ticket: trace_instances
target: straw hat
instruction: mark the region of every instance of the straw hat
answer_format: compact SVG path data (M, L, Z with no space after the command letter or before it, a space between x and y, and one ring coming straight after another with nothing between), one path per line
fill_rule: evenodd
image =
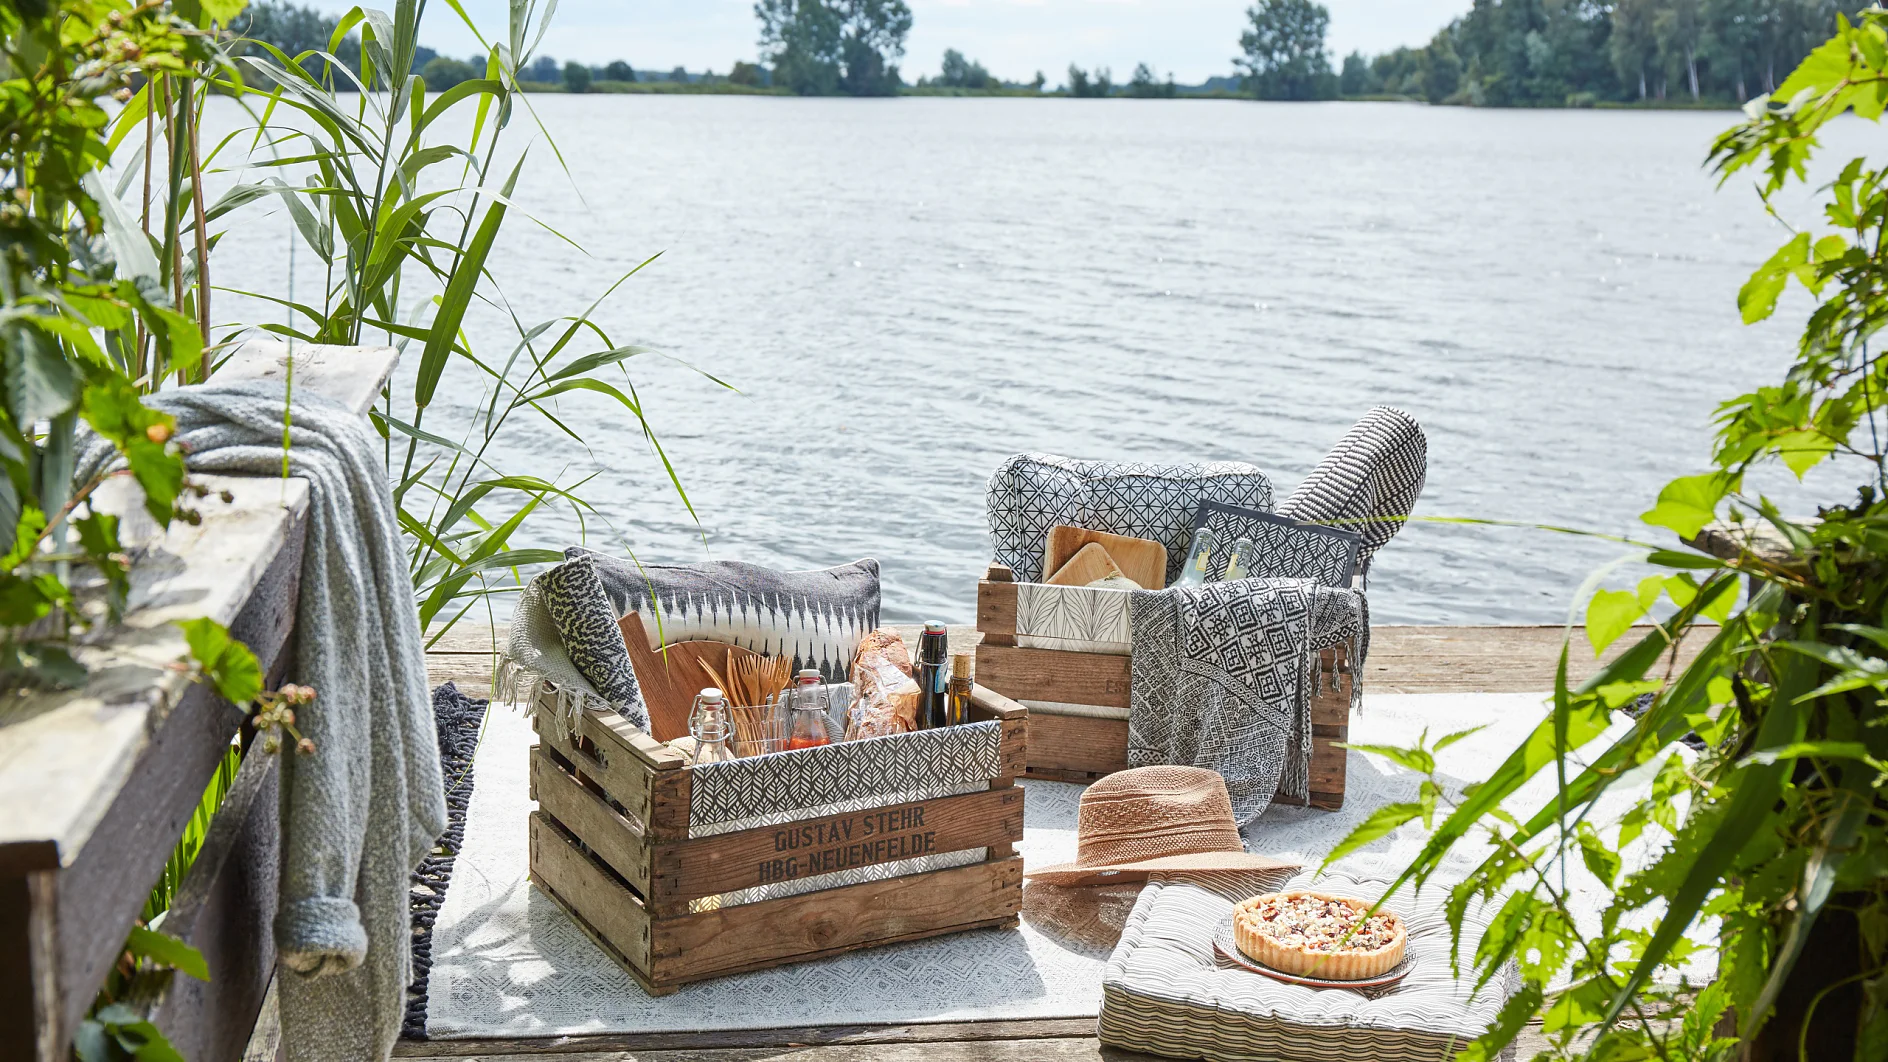
M1144 880L1150 872L1252 871L1291 868L1301 864L1246 853L1236 825L1224 779L1212 770L1187 766L1152 766L1116 772L1090 785L1079 801L1077 861L1025 871L1024 876L1047 884L1075 885Z

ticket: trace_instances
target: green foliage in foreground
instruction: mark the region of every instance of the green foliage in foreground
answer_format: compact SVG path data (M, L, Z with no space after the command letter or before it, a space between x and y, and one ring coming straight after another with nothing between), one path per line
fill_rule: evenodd
M357 9L341 18L334 34L361 33L365 91L343 92L320 52L287 55L265 43L240 61L244 80L220 83L252 106L252 164L268 175L228 191L211 213L236 218L279 201L293 218L314 292L291 299L256 295L280 306L284 320L257 327L302 342L350 345L377 340L402 348L418 372L410 392L389 391L371 416L380 431L423 624L435 640L494 595L516 592L526 566L560 561L562 551L522 544L528 519L541 508L564 505L583 523L597 515L575 483L496 466L492 446L514 417L530 418L580 448L586 445L562 406L573 401L604 402L631 415L680 496L680 482L643 418L642 404L624 365L645 351L615 342L590 314L636 270L629 270L580 313L532 321L518 317L487 269L493 247L513 215L512 197L524 160L501 152L514 119L528 113L517 82L553 8L524 2L512 6L504 38L487 44L480 76L433 94L423 76L404 75L416 50L421 8L409 1L386 20ZM515 338L493 350L465 322L475 304L497 308L509 322Z
M1541 1018L1554 1058L1722 1060L1758 1043L1762 1057L1871 1060L1888 1054L1888 595L1888 444L1881 425L1888 370L1871 346L1888 316L1888 173L1858 156L1825 189L1821 225L1791 237L1738 293L1746 322L1771 317L1784 288L1795 281L1818 299L1783 379L1723 403L1709 470L1668 484L1643 520L1688 540L1713 523L1732 529L1714 554L1651 547L1640 558L1663 570L1629 590L1594 594L1584 624L1594 651L1606 649L1664 598L1677 611L1583 684L1569 685L1564 646L1551 714L1482 784L1455 789L1433 774L1432 748L1381 751L1428 774L1421 802L1385 808L1333 855L1340 855L1408 820L1441 816L1426 848L1395 885L1434 886L1449 849L1471 834L1489 837L1495 852L1448 893L1455 927L1471 904L1494 903L1499 911L1479 947L1456 956L1483 984L1515 961L1524 987L1463 1059L1491 1059L1531 1018ZM1776 92L1715 143L1710 160L1723 179L1754 172L1765 202L1804 178L1822 127L1846 113L1877 123L1888 103L1888 12L1873 9L1813 51ZM1832 500L1812 522L1784 518L1769 500L1743 491L1751 469L1779 464L1798 475L1841 460L1860 480L1851 500ZM1582 866L1613 892L1599 925L1577 923L1566 887L1569 866ZM1650 782L1650 794L1613 819L1601 815L1597 801L1630 778ZM1553 771L1555 795L1538 807L1511 806L1517 788L1543 771ZM1647 696L1625 734L1601 742L1618 709ZM1708 986L1677 981L1688 958L1718 971ZM1628 844L1663 838L1649 863L1628 860ZM1734 1039L1714 1034L1721 1016L1735 1024ZM1679 664L1682 643L1700 647L1693 663ZM1688 758L1679 742L1690 734L1702 750Z

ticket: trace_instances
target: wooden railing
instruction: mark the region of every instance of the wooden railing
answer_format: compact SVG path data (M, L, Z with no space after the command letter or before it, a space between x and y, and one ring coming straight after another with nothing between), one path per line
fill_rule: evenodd
M272 686L287 681L309 497L306 481L204 475L195 479L211 490L197 527L180 522L150 537L136 557L124 623L89 642L78 655L92 669L83 689L13 696L0 705L0 1062L64 1060L73 1034L118 958L129 932L219 763L242 728L244 716L178 667L187 650L176 620L207 616L224 623L256 653ZM191 869L175 897L162 929L201 949L210 967L209 983L181 977L144 1004L190 1062L239 1060L275 965L271 931L277 880L276 762L260 752L246 757ZM378 395L398 356L392 348L301 347L295 352L295 393L325 395L364 413ZM286 346L257 342L238 350L218 372L218 381L285 376ZM140 506L131 484L120 477L100 488L94 504L136 527Z

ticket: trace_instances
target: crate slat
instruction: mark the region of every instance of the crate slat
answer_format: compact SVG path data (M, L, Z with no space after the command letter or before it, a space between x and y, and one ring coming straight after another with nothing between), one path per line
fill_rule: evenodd
M639 824L646 824L651 812L653 775L641 761L633 757L611 756L605 751L601 755L592 743L583 738L573 739L549 712L541 709L533 716L534 727L542 743L573 766L580 777L596 784L612 800L623 807L628 817Z
M1018 604L1016 584L1008 581L991 581L987 579L979 582L977 604L977 628L982 634L982 645L1015 646Z
M1010 858L813 892L760 903L721 908L663 922L653 941L654 980L664 983L678 983L753 969L1013 920L1021 910L1021 857Z
M647 896L652 888L652 852L639 823L618 813L604 798L592 791L541 748L534 748L531 755L531 781L540 812L555 820L573 835L584 838L590 851L624 878L630 886Z
M1057 780L1090 781L1103 775L1127 768L1128 720L1039 713L1030 716L1028 727L1029 775Z
M978 647L976 658L976 680L1017 701L1044 701L1128 708L1130 684L1130 657L1120 655L994 645L985 642Z
M672 908L685 912L689 900L842 870L1017 841L1023 836L1023 792L1010 788L917 801L807 819L656 846L653 853L652 908L661 914Z
M542 811L533 813L529 818L530 878L543 891L557 899L583 928L632 973L648 969L650 956L650 918L640 898L579 846L578 840Z
M957 867L666 918L652 916L641 898L551 817L537 811L530 819L532 880L653 995L669 994L683 983L969 929L1014 924L1021 907L1022 858L1013 856Z

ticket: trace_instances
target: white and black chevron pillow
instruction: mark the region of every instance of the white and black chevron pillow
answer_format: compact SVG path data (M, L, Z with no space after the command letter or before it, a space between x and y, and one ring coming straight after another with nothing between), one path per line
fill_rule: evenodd
M1362 540L1360 558L1365 562L1403 528L1424 487L1426 476L1426 437L1419 423L1410 414L1392 407L1375 407L1355 424L1277 511L1299 520L1356 529Z
M629 721L646 730L649 724L632 664L617 621L618 617L592 557L586 555L567 561L542 574L547 608L562 640L567 657L589 683Z
M591 557L616 615L637 611L653 648L695 639L735 644L766 656L790 655L793 668L817 667L828 682L844 682L861 638L879 625L880 605L879 562L867 559L826 569L789 572L736 561L709 562L695 565L642 564L571 546L567 558Z
M1204 501L1267 511L1273 508L1273 487L1259 468L1241 461L1163 466L1144 464L1083 461L1045 454L1018 454L1006 460L989 479L987 505L994 560L1011 568L1020 582L1041 582L1047 532L1058 523L1162 542L1167 551L1167 580L1170 584L1179 574L1190 544L1193 518L1198 504Z

